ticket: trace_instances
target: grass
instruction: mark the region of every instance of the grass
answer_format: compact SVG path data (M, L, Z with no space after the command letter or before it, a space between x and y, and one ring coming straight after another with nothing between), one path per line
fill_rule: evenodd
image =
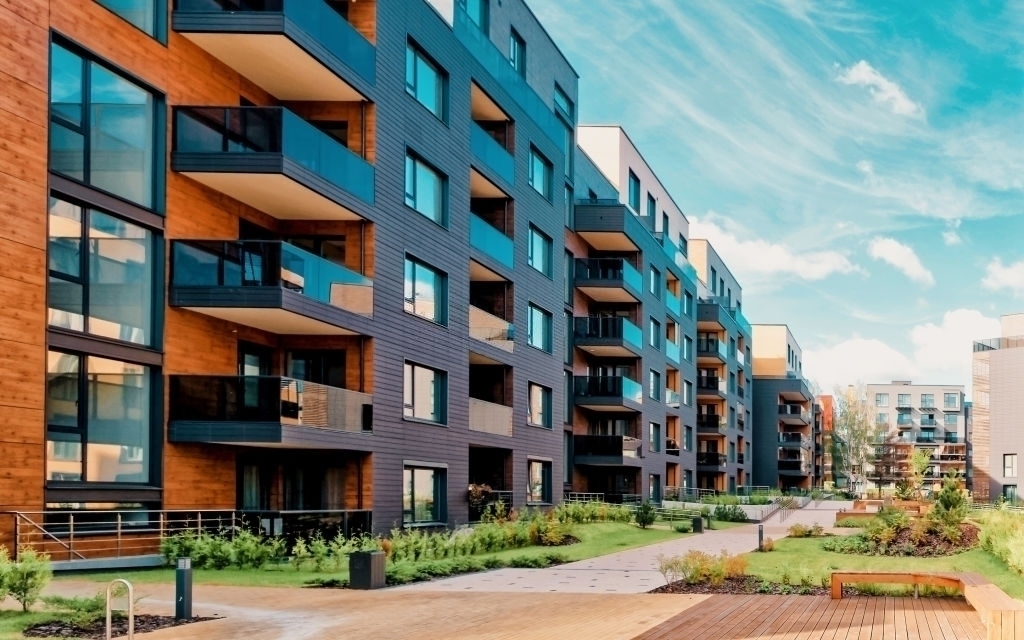
M38 623L54 619L55 617L54 612L38 612L34 611L27 613L11 610L2 610L0 613L0 640L16 639L20 639L24 637L22 631L28 627Z
M1013 598L1024 598L1024 578L1011 570L997 557L979 548L951 556L929 558L852 555L824 551L821 547L821 538L785 538L775 542L775 550L768 553L750 553L746 555L748 562L748 573L769 581L782 582L787 574L792 583L798 584L802 576L809 576L814 584L820 584L820 579L834 569L853 570L966 572L979 572Z
M491 557L508 558L527 556L534 557L556 552L563 554L572 562L678 538L682 535L669 528L655 528L641 529L634 524L601 522L574 525L574 534L581 540L577 544L561 547L547 547L539 546L473 555L481 560ZM280 587L301 586L315 578L326 580L348 580L348 570L315 572L309 569L298 571L289 566L271 569L242 569L230 568L222 570L198 569L193 570L193 583L198 584L237 586L276 586ZM175 569L171 567L149 569L91 572L58 575L54 580L69 579L85 579L104 583L118 577L125 577L135 584L172 583L175 578ZM716 529L721 524L728 524L716 522Z

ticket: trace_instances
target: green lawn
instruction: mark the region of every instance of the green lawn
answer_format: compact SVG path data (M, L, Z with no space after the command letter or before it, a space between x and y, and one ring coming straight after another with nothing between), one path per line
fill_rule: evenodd
M748 573L770 581L782 582L784 573L788 572L791 583L798 584L802 576L808 576L815 585L820 584L821 578L834 569L856 570L977 572L985 576L1009 595L1016 598L1024 598L1024 578L1011 570L998 558L979 548L952 556L930 558L874 556L842 554L826 551L821 548L821 538L785 538L775 542L775 551L764 553L753 552L746 555L749 564Z

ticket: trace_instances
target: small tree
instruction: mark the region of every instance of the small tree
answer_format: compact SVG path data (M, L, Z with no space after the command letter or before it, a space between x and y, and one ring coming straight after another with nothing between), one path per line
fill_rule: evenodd
M640 527L645 529L656 521L656 511L654 505L649 502L644 502L637 506L635 514L635 521Z
M28 547L24 547L19 552L17 562L10 563L6 583L9 592L22 606L25 613L39 598L41 592L53 576L48 554L39 553Z
M930 451L919 448L914 450L909 460L909 464L911 472L911 489L914 495L917 499L921 499L925 475L931 462L931 455Z
M952 527L960 525L966 517L969 509L967 496L955 471L951 471L943 479L942 486L936 497L936 503L931 513L933 519L942 525Z

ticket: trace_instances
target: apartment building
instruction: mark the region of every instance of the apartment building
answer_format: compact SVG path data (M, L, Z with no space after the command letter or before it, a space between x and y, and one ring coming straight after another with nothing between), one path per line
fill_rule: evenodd
M13 382L0 391L7 427L0 441L6 472L0 487L0 507L56 523L58 512L122 509L136 522L147 523L156 510L234 509L280 513L331 512L355 528L464 523L471 518L466 486L486 483L516 506L559 502L564 487L563 430L554 428L555 410L569 399L564 377L565 224L572 209L576 74L522 0L391 0L58 2L39 0L0 8L0 31L15 45L0 49L2 158L0 213L0 291L8 302L0 320L0 365ZM662 458L669 426L660 416Z
M1013 501L1019 500L1018 485L1018 456L1024 453L1024 433L1019 427L1019 420L1024 410L1024 399L1020 392L1024 379L1024 313L1002 315L1000 336L973 342L972 400L970 412L971 433L969 444L971 482L974 498L980 501L993 501L1002 498Z
M873 467L867 470L866 477L880 489L892 488L894 483L911 475L910 457L918 450L926 451L930 457L925 476L927 487L936 487L942 475L951 471L964 475L967 467L966 416L963 385L916 385L909 381L895 380L888 384L866 384L867 401L873 403L875 413L874 421L879 430Z
M742 313L742 289L725 263L706 239L693 239L690 243L690 258L698 274L697 353L697 488L733 492L737 487L751 484L753 430L752 417L753 394L751 360L752 335L751 326Z
M816 474L817 447L814 397L802 373L802 350L787 326L782 324L755 324L752 329L753 341L752 362L754 411L753 415L754 465L754 484L776 487L782 489L808 489L820 485L820 478Z
M820 416L820 428L817 435L816 442L820 439L821 447L820 461L821 471L820 475L823 486L840 486L834 471L832 454L834 438L834 422L835 418L834 397L830 395L820 395L815 398L816 412L816 428L818 424L817 420ZM816 445L816 458L818 458Z

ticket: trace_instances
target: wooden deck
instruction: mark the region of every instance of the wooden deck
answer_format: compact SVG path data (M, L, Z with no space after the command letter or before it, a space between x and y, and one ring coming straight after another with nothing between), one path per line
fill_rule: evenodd
M778 640L964 640L986 638L986 630L977 613L962 598L854 597L837 600L822 596L714 595L637 636L635 640L675 640L681 638L698 638L702 640L737 640L763 638Z

